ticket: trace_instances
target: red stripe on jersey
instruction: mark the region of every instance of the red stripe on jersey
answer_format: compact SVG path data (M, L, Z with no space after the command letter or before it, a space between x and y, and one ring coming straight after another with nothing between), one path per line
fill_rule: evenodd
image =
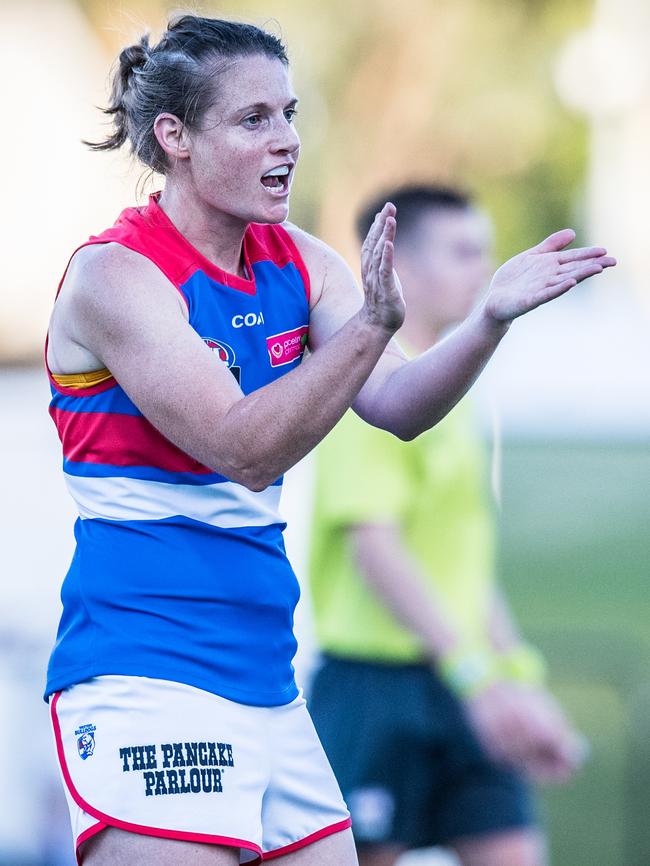
M174 472L190 472L202 474L213 472L170 442L143 417L120 414L77 412L52 408L50 412L63 445L64 458L72 461L121 466L148 466Z

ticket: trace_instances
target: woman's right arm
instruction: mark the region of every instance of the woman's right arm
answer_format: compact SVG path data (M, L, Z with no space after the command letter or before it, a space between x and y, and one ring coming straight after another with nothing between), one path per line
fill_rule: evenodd
M113 244L78 253L57 303L64 307L52 321L65 322L66 340L83 348L110 371L140 411L165 437L206 466L254 490L262 490L303 457L333 428L357 395L403 318L403 303L386 279L387 291L382 295L382 280L376 280L377 292L324 344L287 375L245 396L226 366L216 361L212 352L185 319L176 290L148 259L123 247ZM377 240L376 270L382 268L384 236ZM50 358L58 356L54 339Z

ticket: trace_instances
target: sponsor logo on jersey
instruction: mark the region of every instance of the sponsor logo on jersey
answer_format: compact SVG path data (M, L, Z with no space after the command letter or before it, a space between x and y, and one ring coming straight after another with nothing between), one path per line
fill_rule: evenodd
M86 760L93 755L95 748L95 736L96 726L91 724L87 724L74 731L77 738L77 746L78 752L82 760Z
M258 313L251 312L244 314L238 314L232 317L231 323L234 328L251 327L264 324L264 320L263 313Z
M202 338L205 343L222 363L224 363L234 376L237 382L241 385L241 368L236 365L236 355L232 347L222 341L209 338Z
M301 357L307 344L308 330L308 326L302 326L267 338L267 345L271 366L275 367L284 365L295 361Z

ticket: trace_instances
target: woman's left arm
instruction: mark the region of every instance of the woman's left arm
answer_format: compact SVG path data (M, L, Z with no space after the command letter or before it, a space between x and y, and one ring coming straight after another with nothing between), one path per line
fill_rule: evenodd
M553 234L536 246L517 255L500 267L494 275L486 298L451 335L414 360L408 361L396 342L391 341L353 404L355 411L370 424L386 429L405 440L412 439L441 420L470 388L496 349L514 319L563 294L585 279L615 265L616 261L601 247L566 249L576 236L572 230L566 229ZM347 265L328 250L326 279L312 306L310 324L310 346L314 348L326 341L361 304L361 294ZM376 268L372 268L372 251L376 245L371 231L362 248L361 270L364 286L375 277ZM394 207L387 204L385 220L389 227L390 254L396 228ZM393 271L393 279L399 287L398 275ZM298 236L296 242L300 248L304 241ZM306 248L307 258L313 252Z

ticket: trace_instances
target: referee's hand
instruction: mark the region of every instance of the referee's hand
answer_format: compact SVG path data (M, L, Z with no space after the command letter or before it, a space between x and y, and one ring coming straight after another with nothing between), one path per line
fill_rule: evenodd
M568 781L584 761L586 754L585 740L571 726L555 699L543 688L505 681L493 683L482 692L466 700L465 705L469 720L482 745L495 762L510 765L523 772L535 781L561 783Z

